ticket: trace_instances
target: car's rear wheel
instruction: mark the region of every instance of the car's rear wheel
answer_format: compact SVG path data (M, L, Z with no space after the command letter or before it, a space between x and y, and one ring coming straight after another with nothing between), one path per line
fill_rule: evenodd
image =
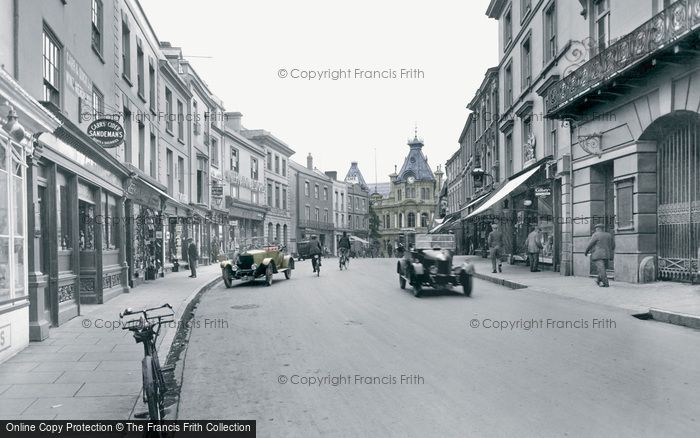
M422 285L420 280L415 274L412 269L410 270L411 274L411 284L413 289L413 293L416 298L420 297L422 293Z
M284 272L285 277L286 279L290 279L292 275L292 267L288 267Z
M224 268L226 269L223 269L222 275L224 282L226 288L231 288L233 284L233 281L231 272L229 268Z
M399 284L401 289L405 289L406 287L406 279L402 276L399 273Z
M271 263L267 265L265 272L265 283L267 286L271 286L273 282L273 267Z

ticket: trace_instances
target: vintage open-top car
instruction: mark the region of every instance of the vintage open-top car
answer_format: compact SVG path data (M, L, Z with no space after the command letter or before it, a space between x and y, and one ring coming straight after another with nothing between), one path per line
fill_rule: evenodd
M250 281L264 277L266 286L272 285L274 274L284 272L285 278L290 279L294 266L294 261L292 257L286 254L279 246L273 245L271 246L265 246L259 249L251 249L244 251L235 253L231 259L224 256L220 258L220 266L222 270L222 277L227 288L232 287L234 280Z
M411 285L415 296L419 297L425 287L445 290L449 290L453 287L462 285L464 296L471 297L473 281L474 267L471 263L465 262L457 266L453 265L453 254L456 247L454 234L418 234L415 240L415 245L411 250L398 252L400 258L397 264L397 272L399 276L399 285L404 290L407 283Z

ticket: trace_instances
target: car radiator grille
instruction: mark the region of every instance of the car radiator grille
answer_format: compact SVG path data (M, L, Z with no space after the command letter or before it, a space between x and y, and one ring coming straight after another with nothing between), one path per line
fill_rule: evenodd
M250 269L253 263L253 256L249 255L240 255L238 259L238 267L241 269Z

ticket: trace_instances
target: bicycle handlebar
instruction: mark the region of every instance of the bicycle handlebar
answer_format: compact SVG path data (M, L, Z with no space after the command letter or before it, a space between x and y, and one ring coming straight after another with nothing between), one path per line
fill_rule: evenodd
M135 311L130 308L128 308L119 314L120 319L122 319L126 316L137 315L142 315L139 319L137 325L136 320L130 321L130 323L124 324L122 328L126 330L136 330L144 327L144 321L149 323L149 325L157 325L158 327L162 324L174 321L174 312L172 306L166 302L165 304L157 307L144 309ZM149 316L148 312L154 311L167 308L170 309L171 313L153 316Z

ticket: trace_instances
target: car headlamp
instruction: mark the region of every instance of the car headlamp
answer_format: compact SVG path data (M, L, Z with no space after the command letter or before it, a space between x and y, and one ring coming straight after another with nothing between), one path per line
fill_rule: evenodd
M429 268L429 272L434 275L438 273L438 269L437 266L434 265Z
M258 266L256 264L252 264L251 267L252 270L256 270Z

